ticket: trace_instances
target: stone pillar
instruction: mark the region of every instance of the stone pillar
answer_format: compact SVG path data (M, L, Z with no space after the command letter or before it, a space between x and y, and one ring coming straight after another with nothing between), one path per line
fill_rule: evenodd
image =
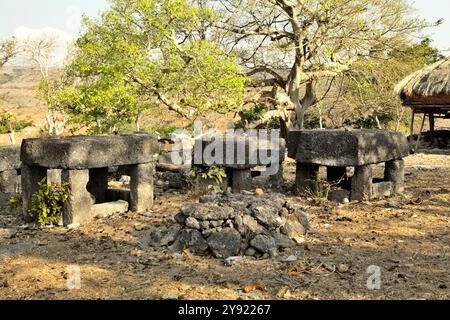
M269 183L275 188L280 188L283 184L283 163L280 163L279 165L279 169L277 173L269 177Z
M347 171L346 167L327 167L327 181L331 183L336 183L340 181L344 181L346 178L346 171Z
M69 195L68 199L64 205L63 212L63 222L64 226L80 223L81 224L91 219L93 215L91 211L93 204L94 206L95 201L94 197L88 192L87 187L89 180L89 170L63 170L61 176L62 183L67 185Z
M39 183L43 180L47 178L47 169L42 167L32 166L28 166L22 163L21 172L22 198L23 206L23 215L26 221L32 221L37 217L33 217L27 212L31 204L33 194L39 190Z
M7 171L0 172L0 192L10 193L14 193L18 191L17 188L17 177L18 175L16 170L5 170Z
M232 171L231 182L232 192L235 193L240 193L244 190L249 190L251 187L252 181L251 170L249 169L239 170L233 169Z
M148 163L146 164L139 164L131 167L130 174L131 179L130 186L131 191L130 194L131 201L130 206L130 210L137 212L145 212L151 210L153 203L154 192L153 179L155 168L155 163Z
M390 161L385 163L385 181L388 181L393 182L394 186L393 187L394 193L399 194L403 193L404 191L404 160L393 160L395 161Z
M95 197L95 203L99 204L100 203L104 203L106 199L106 192L108 188L108 167L104 168L97 168L89 170L89 182L87 186L87 190Z
M316 192L318 188L318 183L319 165L313 165L307 164L297 163L296 170L296 194L303 194L306 192Z
M373 176L372 169L371 165L364 165L366 166L355 167L355 173L352 179L351 194L351 201L357 201L370 200L372 196L372 192Z

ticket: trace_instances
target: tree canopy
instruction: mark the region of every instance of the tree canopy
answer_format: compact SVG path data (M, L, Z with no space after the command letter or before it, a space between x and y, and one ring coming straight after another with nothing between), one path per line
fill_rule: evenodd
M72 122L82 124L98 132L104 132L133 121L138 122L141 112L160 102L185 117L192 118L205 111L225 112L238 109L242 103L246 78L241 73L234 56L225 52L216 45L206 40L201 27L203 23L214 18L213 11L185 0L111 0L111 7L104 12L99 19L84 18L84 31L76 42L75 57L66 70L64 81L46 83L42 84L42 90L52 92L51 100L54 105L65 110L71 118Z
M411 5L405 0L393 1L385 0L245 0L219 0L213 2L222 15L222 19L215 26L222 31L224 45L239 56L241 64L246 67L249 75L259 74L263 84L278 86L285 91L291 102L290 108L294 110L291 118L285 119L287 127L302 128L306 110L322 99L322 93L316 93L316 81L324 77L334 77L351 69L355 62L362 58L385 58L389 53L405 47L411 40L411 36L424 29L429 24L414 15Z

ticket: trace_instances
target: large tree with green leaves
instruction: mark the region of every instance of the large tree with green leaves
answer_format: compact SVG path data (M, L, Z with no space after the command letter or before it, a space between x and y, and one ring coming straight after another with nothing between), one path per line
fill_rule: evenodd
M324 78L333 78L351 69L354 64L362 58L386 58L389 53L404 47L411 40L410 36L420 31L429 24L413 15L412 6L405 0L269 0L212 0L212 7L221 12L222 19L215 24L222 34L223 43L240 57L240 62L248 71L248 75L257 75L257 85L269 85L281 88L289 99L290 105L279 113L284 116L286 128L302 128L306 111L324 98L328 91L317 93L317 81Z
M203 25L214 18L214 11L185 0L111 0L111 6L97 19L84 18L84 31L76 43L75 58L66 70L64 81L44 83L41 90L52 92L52 103L62 108L70 115L73 122L85 125L96 131L102 132L114 129L123 124L135 121L139 130L139 118L143 111L156 104L163 104L184 117L193 118L205 111L225 112L238 109L242 103L246 78L241 73L235 57L225 52L216 45L205 40Z

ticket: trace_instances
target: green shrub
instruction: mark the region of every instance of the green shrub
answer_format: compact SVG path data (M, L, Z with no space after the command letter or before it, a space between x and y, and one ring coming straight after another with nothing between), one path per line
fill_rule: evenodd
M221 191L221 186L224 180L227 176L224 168L217 167L201 168L196 167L191 169L187 175L189 183L192 185L202 180L205 181L213 181L212 185L208 185L208 190L213 190L217 193Z
M51 225L57 223L61 219L63 207L68 198L68 190L66 185L48 184L45 178L39 183L39 189L32 197L31 205L28 211L30 215L37 218L39 223L43 225Z
M16 194L11 197L7 206L7 210L8 209L12 211L13 211L17 210L22 207L22 200L21 196Z

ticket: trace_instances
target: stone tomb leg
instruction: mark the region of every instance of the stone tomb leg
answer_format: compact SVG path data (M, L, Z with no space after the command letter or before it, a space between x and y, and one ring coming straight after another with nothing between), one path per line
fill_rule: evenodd
M42 167L34 166L29 166L22 163L21 172L22 195L23 209L23 215L26 221L32 222L36 217L31 217L28 211L31 205L32 199L33 194L39 190L39 183L43 180L47 178L47 169Z
M389 161L385 163L385 181L387 181L392 182L394 186L393 187L394 193L399 194L401 194L404 190L404 160L395 160L393 161Z
M355 173L352 179L351 188L351 201L358 201L371 200L372 196L373 174L371 165L365 165L363 166L355 167Z
M131 200L130 207L131 210L137 212L145 212L150 210L153 205L154 190L153 183L153 179L155 168L155 163L147 163L145 164L141 164L130 166L130 175L131 179L130 184L130 196Z
M63 184L67 185L69 195L68 199L64 205L63 212L63 223L65 227L72 224L81 224L91 219L92 217L92 207L95 203L95 199L91 193L86 189L89 181L89 170L62 170L61 176L61 180Z
M244 190L249 190L251 187L252 178L250 169L244 169L242 170L234 169L232 170L231 171L231 182L232 192L235 193L240 193Z
M304 194L306 192L316 192L318 188L319 165L297 163L296 170L296 193L300 194Z

